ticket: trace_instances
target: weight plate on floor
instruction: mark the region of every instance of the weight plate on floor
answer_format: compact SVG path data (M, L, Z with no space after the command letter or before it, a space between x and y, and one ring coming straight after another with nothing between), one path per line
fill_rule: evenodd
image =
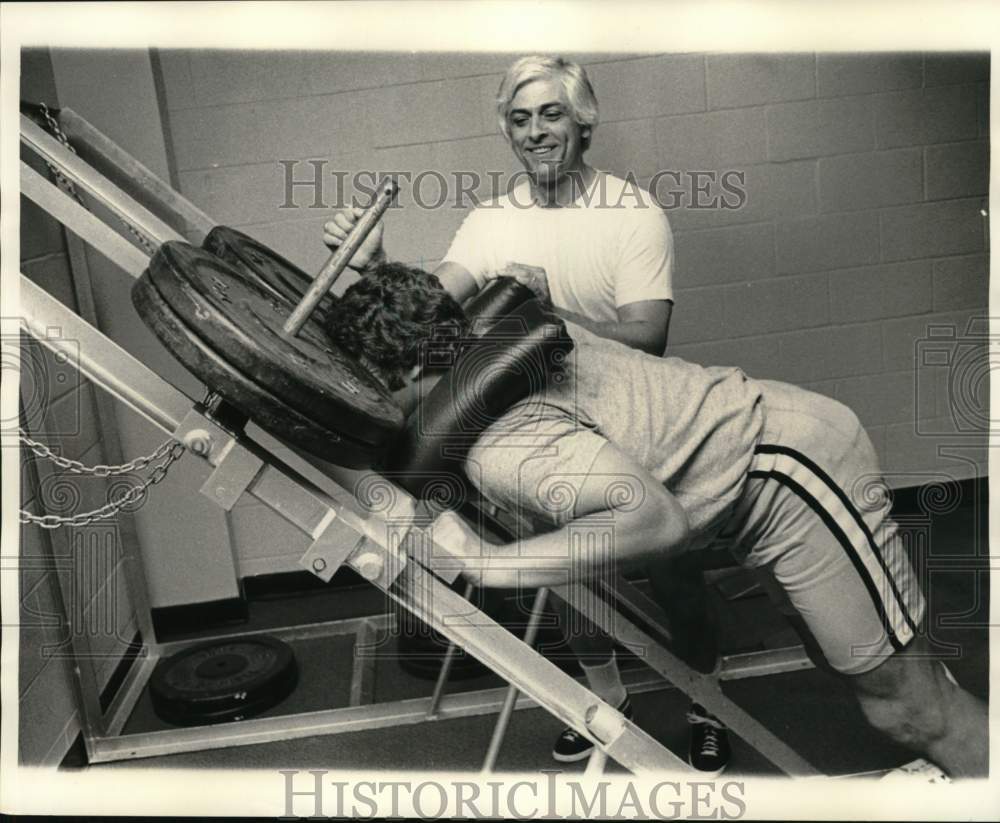
M279 296L293 304L298 304L312 283L313 278L286 259L252 237L226 226L217 226L208 233L202 247L226 262L252 274L259 282ZM335 300L331 295L325 295L318 307L319 317L325 314L334 306Z
M135 282L132 292L132 300L141 317L170 352L207 386L212 388L266 431L287 442L331 462L351 468L368 468L381 458L384 448L355 440L348 433L326 429L310 417L297 411L224 360L195 334L165 302L150 280L144 276Z
M177 241L163 244L151 260L149 269L137 283L148 279L165 304L201 342L242 375L324 429L376 448L385 446L398 434L404 423L403 415L386 388L355 361L341 352L311 318L296 337L284 334L282 327L292 307L255 283L248 275L202 250ZM235 404L256 420L254 409ZM210 387L226 397L224 389L206 380Z
M177 725L194 725L239 720L254 716L276 705L289 695L297 683L298 671L293 652L287 644L267 635L202 643L191 647L158 662L150 680L149 691L155 712L162 720Z

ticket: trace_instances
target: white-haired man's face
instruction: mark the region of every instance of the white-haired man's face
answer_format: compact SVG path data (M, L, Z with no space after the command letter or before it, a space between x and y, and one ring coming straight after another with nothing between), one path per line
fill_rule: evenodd
M512 100L508 120L511 146L515 154L538 186L552 188L569 174L582 171L584 167L583 157L586 132L574 119L562 83L554 78L541 78L527 82L519 89Z

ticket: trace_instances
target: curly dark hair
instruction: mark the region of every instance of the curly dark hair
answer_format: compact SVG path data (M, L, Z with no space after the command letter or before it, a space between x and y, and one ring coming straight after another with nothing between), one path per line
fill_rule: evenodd
M427 370L449 366L457 355L461 339L467 331L468 321L461 307L444 288L436 276L423 270L398 263L384 263L349 287L328 316L327 331L340 348L377 372L392 391L403 387L403 374L421 362Z

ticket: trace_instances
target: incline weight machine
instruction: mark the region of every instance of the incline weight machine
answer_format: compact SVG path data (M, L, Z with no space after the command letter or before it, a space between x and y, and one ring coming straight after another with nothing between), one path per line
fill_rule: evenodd
M130 596L137 615L142 648L107 710L101 707L98 678L84 638L73 631L73 675L86 751L91 763L226 747L500 712L484 769L492 769L512 711L539 705L596 743L587 772L600 772L608 756L636 775L691 767L530 646L547 591L539 591L524 642L481 612L449 585L458 577L459 563L433 541L426 504L387 477L371 476L386 491L388 503L374 509L357 504L343 470L300 446L284 461L245 434L240 416L208 380L209 397L196 403L21 274L21 310L25 330L48 348L78 361L80 371L102 389L146 418L189 452L211 465L211 476L200 491L228 511L243 494L255 497L309 537L311 544L299 563L326 582L345 564L451 642L432 697L381 703L371 703L372 657L355 655L350 706L218 725L124 734L122 730L159 660L191 645L189 641L158 643L154 635L138 547L123 540ZM50 165L58 186L21 162L21 193L133 277L142 279L155 252L165 243L195 243L266 278L286 325L309 337L310 312L329 310L326 290L351 255L350 247L332 257L311 293L311 278L296 282L293 267L262 245L223 228L77 114L67 109L44 113L47 129L22 113L20 142ZM659 608L632 584L619 577L587 584L573 583L551 589L624 646L639 650L652 675L628 673L628 686L637 692L673 685L703 705L781 770L794 775L815 775L815 768L722 693L720 681L810 668L801 646L724 657L715 674L698 674L668 650L669 631ZM474 656L510 684L509 688L444 694L455 646ZM390 626L389 614L268 632L282 639L341 634L354 635L358 650ZM344 397L374 403L359 365L337 362ZM122 220L124 234L83 205L81 192ZM390 185L370 213L373 225L391 195ZM361 442L343 444L363 451L374 443L365 430Z

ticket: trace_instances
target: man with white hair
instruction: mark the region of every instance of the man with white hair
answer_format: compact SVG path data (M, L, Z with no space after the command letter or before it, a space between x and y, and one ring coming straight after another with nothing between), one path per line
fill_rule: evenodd
M507 192L471 210L434 273L455 299L462 302L498 275L513 276L552 303L555 313L597 335L658 356L665 351L673 302L673 241L664 210L637 183L591 167L584 159L598 121L598 102L584 68L564 58L531 56L518 59L505 74L497 95L498 125L525 170ZM611 639L591 627L567 634L594 693L629 715L631 708L619 671ZM704 629L708 615L700 568L684 560L666 560L654 576L665 608L678 603L676 634ZM726 766L730 751L723 726L696 704L688 715L693 730L689 761L702 771L718 773ZM568 727L558 738L552 756L562 763L585 759L594 748L588 740ZM386 259L379 225L350 263L358 271L372 271ZM325 225L324 241L334 248L342 242L362 211L348 208ZM692 653L704 670L713 668L716 657L714 633L701 631ZM570 625L568 613L563 614L564 629Z

